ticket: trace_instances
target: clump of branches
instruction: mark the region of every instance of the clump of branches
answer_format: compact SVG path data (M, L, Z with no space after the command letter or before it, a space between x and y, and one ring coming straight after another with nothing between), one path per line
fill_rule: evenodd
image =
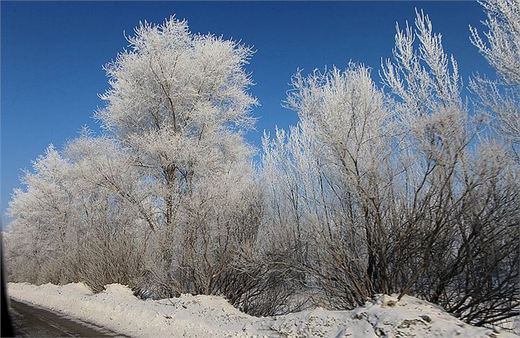
M306 249L294 255L294 270L303 272L308 290L318 289L322 297L316 303L339 309L351 308L361 305L375 293L412 294L441 305L457 317L476 325L489 325L517 315L520 303L519 266L519 168L514 149L509 147L514 138L490 136L488 125L471 116L469 107L462 98L457 61L444 52L440 35L434 34L429 17L418 11L414 27L398 28L393 58L384 62L380 73L387 90L383 93L372 80L368 68L351 63L346 70L333 69L324 73L316 72L307 76L296 74L287 102L299 115L300 123L288 133L279 130L273 138L265 137L263 164L266 186L267 223L274 233L288 233L288 241Z

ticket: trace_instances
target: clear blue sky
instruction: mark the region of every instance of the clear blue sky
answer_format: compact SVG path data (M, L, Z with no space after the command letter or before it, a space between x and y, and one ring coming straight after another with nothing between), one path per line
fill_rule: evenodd
M464 78L476 71L488 73L490 68L469 41L468 24L479 26L484 14L477 2L262 2L55 2L1 2L1 195L0 212L5 223L4 213L13 188L18 187L22 169L29 169L32 161L51 143L60 148L69 140L76 136L82 125L88 125L94 130L100 130L92 118L93 112L103 104L96 96L108 87L102 67L127 45L122 32L130 33L140 19L158 23L172 14L187 19L192 32L212 33L239 40L257 50L248 68L257 84L251 89L262 105L252 113L259 118L256 129L246 136L250 142L259 146L263 130L273 130L275 125L285 127L296 122L296 114L283 108L281 104L289 87L290 77L298 67L306 71L333 65L342 67L350 60L364 63L374 69L374 79L379 80L377 72L381 58L391 56L396 22L413 22L415 7L425 10L431 17L435 30L443 34L446 49L457 57Z

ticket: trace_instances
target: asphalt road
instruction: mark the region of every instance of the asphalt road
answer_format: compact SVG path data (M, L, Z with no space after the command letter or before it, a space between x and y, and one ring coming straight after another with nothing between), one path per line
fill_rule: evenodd
M127 337L92 324L87 323L38 307L25 303L20 302L10 299L10 306L11 310L10 312L16 335L16 337Z

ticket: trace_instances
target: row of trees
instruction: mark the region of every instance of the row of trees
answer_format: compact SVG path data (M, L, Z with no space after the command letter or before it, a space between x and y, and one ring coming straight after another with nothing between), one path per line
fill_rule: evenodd
M286 104L299 114L299 125L264 137L260 164L256 167L251 159L255 150L244 141L243 134L255 124L250 112L257 103L248 91L252 81L245 69L252 50L238 43L209 35L190 34L186 22L170 18L161 25L141 24L129 40L130 48L105 67L111 88L102 96L107 106L96 114L106 133L98 137L85 130L61 152L50 146L23 178L24 189L15 190L10 206L12 220L6 239L9 279L34 283L85 281L97 292L109 283L129 284L142 297L169 297L183 293L224 295L234 305L256 316L281 313L316 304L337 309L353 308L377 293L412 294L441 305L455 315L478 326L496 323L519 314L520 218L520 160L518 149L520 138L520 5L518 0L497 0L482 2L488 16L485 36L471 27L471 40L497 71L496 80L475 76L470 80L471 102L461 95L462 87L456 60L444 52L440 35L434 33L429 17L418 11L414 27L398 28L393 58L384 62L381 69L382 87L374 82L367 66L350 63L346 69L295 75Z

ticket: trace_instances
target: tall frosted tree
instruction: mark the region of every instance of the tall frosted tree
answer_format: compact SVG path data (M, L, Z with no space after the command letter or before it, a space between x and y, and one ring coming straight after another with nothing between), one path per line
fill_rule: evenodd
M132 167L139 171L142 182L149 195L146 199L134 200L151 230L157 235L163 263L169 272L173 264L181 268L187 265L180 261L172 262L174 257L182 257L187 253L176 252L174 243L193 232L195 218L207 225L209 221L199 219L216 200L207 200L213 195L214 182L228 178L235 180L235 186L229 188L240 190L244 181L237 177L249 172L252 151L243 139L242 131L252 126L255 120L248 114L257 101L247 91L252 82L245 68L252 53L250 49L236 42L211 35L198 35L190 33L186 22L171 17L159 26L143 22L135 31L135 35L128 37L129 49L120 53L116 59L105 67L109 79L110 89L101 96L108 106L96 114L103 125L118 141L126 153L130 154ZM193 239L185 238L185 245L193 245ZM124 189L116 189L125 196Z
M115 137L136 154L135 161L153 180L163 199L161 223L171 224L174 217L174 193L179 191L188 192L193 188L194 175L222 170L223 160L232 160L247 154L248 150L241 137L240 130L253 124L253 120L249 114L250 107L257 102L246 91L252 83L244 68L251 54L251 50L235 42L209 35L195 35L190 33L186 23L172 17L161 25L142 23L135 31L135 35L128 38L130 49L119 54L115 61L105 66L111 88L100 97L107 102L107 107L96 114L107 129L114 133Z

